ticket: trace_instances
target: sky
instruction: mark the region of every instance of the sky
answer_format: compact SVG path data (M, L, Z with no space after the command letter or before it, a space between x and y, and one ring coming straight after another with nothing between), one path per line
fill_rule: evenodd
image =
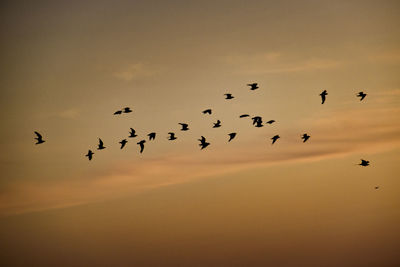
M400 40L399 3L394 1L98 1L3 1L0 5L1 58L0 137L0 257L5 266L26 266L27 262L41 266L111 266L397 266L400 262L396 249L400 244L400 184L399 180L400 130ZM245 113L277 121L261 128L252 127L250 118L238 118ZM140 155L137 143L153 131L157 133L155 141L146 141L144 152ZM202 151L198 146L200 136L205 136L211 145ZM46 143L35 146L34 131L42 133ZM114 111L131 106L132 113L113 116ZM319 94L324 90L328 91L327 101L322 106ZM251 92L245 84L257 82L260 88ZM99 137L105 142L106 150L96 150ZM355 96L360 90L369 94L362 102ZM137 131L138 138L128 138L130 126ZM90 148L95 153L91 162L84 156ZM312 137L304 144L299 137L306 132ZM189 123L189 131L181 132L179 123ZM371 166L357 166L361 159L370 160ZM238 132L235 140L227 142L229 132ZM175 132L178 140L167 140L168 132ZM272 146L270 138L277 133L281 138ZM220 129L211 128L218 118L223 123ZM122 151L118 142L125 138L129 140ZM229 101L224 99L224 93L232 93L235 98ZM212 108L212 115L201 114L206 108Z

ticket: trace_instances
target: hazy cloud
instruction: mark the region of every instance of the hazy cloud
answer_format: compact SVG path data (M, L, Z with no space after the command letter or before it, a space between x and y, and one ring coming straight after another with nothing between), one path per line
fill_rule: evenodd
M140 62L138 63L130 64L124 67L113 73L113 76L120 80L129 81L137 79L145 78L150 77L154 75L160 71L158 70L157 70L153 67L151 67L147 64L145 64Z

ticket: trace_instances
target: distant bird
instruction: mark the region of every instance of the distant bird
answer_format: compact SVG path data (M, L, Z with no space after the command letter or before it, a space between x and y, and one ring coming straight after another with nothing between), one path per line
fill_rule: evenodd
M130 128L130 133L129 131L130 135L129 137L132 138L137 137L136 132L133 128Z
M149 139L150 140L154 140L156 136L156 134L157 133L153 132L149 134L148 133Z
M43 140L43 138L41 134L36 131L33 133L35 133L37 137L33 139L35 139L38 141L34 144L38 145L36 144L41 144L45 142L45 140Z
M320 94L322 101L321 105L322 103L323 105L326 99L326 97L328 94L326 90L325 90Z
M275 120L270 120L265 123L270 124L271 124L275 122Z
M240 118L248 117L251 115L247 114L243 114L238 117Z
M168 140L174 140L178 138L176 136L175 138L175 133L171 132L167 133L170 135Z
M228 142L229 142L233 139L235 138L236 134L237 133L232 132L234 133L227 134L229 135L229 139Z
M201 150L205 148L209 145L211 144L207 142L206 143L206 138L203 136L200 137L202 138L197 140L200 141L199 147L200 145L201 149Z
M259 120L258 122L257 120L255 127L259 127L257 128L262 127L265 125L263 125L261 120Z
M247 86L250 86L250 90L255 90L259 88L258 85L258 83L250 83L252 84L247 84Z
M229 99L227 100L232 99L235 97L231 95L233 94L227 93L227 94L223 94L227 97L224 99Z
M376 191L378 188L379 190L379 186L375 186Z
M189 124L183 123L179 123L182 127L181 131L185 131L189 130L188 125Z
M126 144L128 141L125 139L124 139L118 143L122 144L121 145L120 149L124 149L123 148Z
M123 111L125 113L129 113L133 111L129 108L129 107L125 107Z
M361 159L361 163L359 164L358 165L366 167L367 166L369 166L369 161Z
M216 128L221 127L221 121L219 120L218 119L216 123L212 123L214 124L213 128Z
M212 114L212 110L211 109L207 109L201 112L204 114L210 114L211 115Z
M276 135L271 138L273 140L272 143L273 145L277 140L278 139L281 137L278 135Z
M106 148L105 146L104 148L103 142L99 137L99 141L98 148L96 149L101 150Z
M136 144L140 145L140 153L142 153L144 149L144 143L147 141L143 140L142 140Z
M112 115L118 115L122 114L122 110L119 110L113 113L115 114Z
M258 116L254 116L256 117L252 117L253 122L253 126L254 125L258 123L262 123L262 117Z
M303 143L307 141L310 137L309 134L308 136L306 132L305 134L303 134L301 138L303 139Z
M367 95L368 94L364 93L362 91L358 93L357 97L360 97L360 101L362 101Z
M88 157L89 160L93 160L92 159L94 153L90 150L88 150L88 153L84 156Z

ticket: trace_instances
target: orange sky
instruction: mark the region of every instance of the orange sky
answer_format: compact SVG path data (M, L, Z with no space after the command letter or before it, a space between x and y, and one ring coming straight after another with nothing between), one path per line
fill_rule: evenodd
M1 77L0 188L0 226L6 266L24 266L24 258L41 266L50 266L59 261L68 266L128 266L238 266L395 266L400 260L393 252L399 240L399 213L400 91L399 66L400 60L398 3L393 1L203 1L198 3L182 1L83 1L79 3L43 1L29 3L5 1L1 5ZM237 118L244 113L262 116L265 120L273 119L277 122L259 129L251 126L250 120ZM158 133L156 140L145 144L145 151L140 155L137 143L153 130ZM125 149L120 151L118 141L128 137L129 127L137 129L137 140L129 139ZM34 145L34 131L42 132L46 142L39 146ZM112 112L127 105L134 112L117 117ZM204 135L212 145L200 151L197 139ZM96 151L97 139L101 137L107 148L103 151ZM245 85L250 82L258 82L261 88L251 92ZM321 106L319 93L326 89L328 93L327 102ZM356 165L363 158L371 161L371 166L364 168ZM355 94L362 90L369 95L361 103ZM176 132L178 139L173 142L166 140L169 131ZM190 131L180 132L179 122L188 122ZM90 148L96 153L90 163L84 156ZM306 132L312 136L304 145L299 136ZM278 133L282 138L271 147L270 138ZM238 132L237 138L227 144L229 132ZM61 250L82 260L66 260ZM214 130L211 124L219 118L223 127ZM213 108L212 116L200 114L206 108ZM236 97L227 102L223 95L228 92ZM36 256L37 252L50 252L51 256Z

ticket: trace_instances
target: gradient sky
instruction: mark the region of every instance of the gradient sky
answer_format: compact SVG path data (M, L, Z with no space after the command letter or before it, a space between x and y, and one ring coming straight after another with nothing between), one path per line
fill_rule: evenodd
M400 261L396 251L400 245L400 123L400 30L398 1L78 1L3 1L0 5L1 36L0 161L0 264L6 266L26 266L27 262L41 266L124 266L398 266ZM249 120L237 118L244 113L262 116L265 120L274 119L276 124L254 129ZM142 155L136 143L153 130L158 134L154 142L147 142ZM118 141L127 138L130 126L140 135L137 140L130 139L125 149L120 151ZM212 145L200 152L197 139L204 135ZM34 145L34 131L40 131L47 142L39 146ZM115 117L113 112L126 106L132 107L133 113ZM362 157L371 161L371 166L364 168L356 165ZM251 92L245 85L250 82L258 82L261 88ZM329 95L325 104L321 105L319 93L326 89ZM178 122L188 122L190 131L180 132ZM100 137L108 148L103 151L95 150ZM96 152L91 163L84 156L89 148ZM362 103L355 95L360 90L369 94ZM166 140L169 131L176 132L178 139L173 142ZM282 138L272 147L269 138L278 133ZM227 134L235 131L239 135L228 145ZM312 136L304 145L299 136L306 132ZM214 109L211 117L200 114L206 107ZM222 120L222 128L212 129L212 122ZM223 94L229 92L236 97L226 102Z

